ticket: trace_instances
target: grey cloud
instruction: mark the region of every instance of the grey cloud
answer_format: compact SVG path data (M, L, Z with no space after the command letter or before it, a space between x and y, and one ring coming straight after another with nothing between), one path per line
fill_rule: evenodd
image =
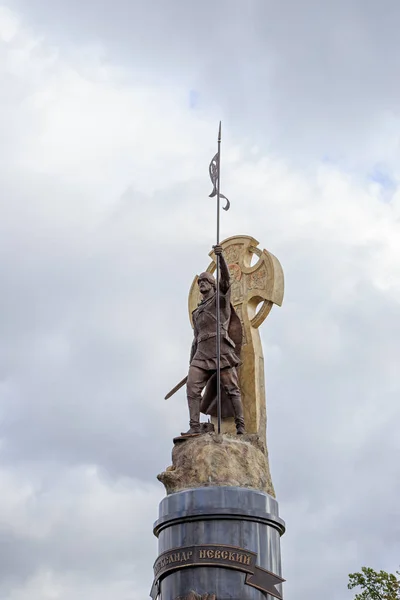
M8 597L12 590L27 586L37 573L50 570L57 577L64 578L73 576L82 590L87 586L93 586L93 581L101 582L105 589L116 581L123 581L135 577L143 580L143 588L151 578L151 566L145 558L155 552L155 540L146 534L153 521L153 505L160 497L154 485L138 491L136 481L123 479L109 481L100 473L81 468L60 470L59 465L42 463L41 473L31 462L30 468L13 468L14 478L8 481L1 470L2 482L2 496L0 507L2 514L13 513L9 523L1 525L0 545L4 559L1 566L1 580L0 589L3 597ZM32 489L27 502L21 502L18 497L25 493L28 480ZM7 506L8 496L14 494L16 500L13 507ZM137 591L142 588L138 582Z
M400 10L395 0L386 1L384 9L375 2L341 0L330 4L322 4L312 0L300 4L293 1L277 4L258 1L245 4L237 0L214 3L208 1L195 5L176 0L172 3L112 1L77 3L35 1L20 1L29 21L58 40L71 46L77 41L104 44L108 54L132 70L133 77L149 77L165 83L172 82L187 86L189 107L191 90L195 89L201 96L200 107L218 113L225 118L229 129L261 146L301 161L324 157L348 165L361 165L371 172L377 163L388 160L392 168L398 152L396 135L400 89L395 73L399 70L399 43L397 33L400 17ZM386 146L382 131L386 132Z

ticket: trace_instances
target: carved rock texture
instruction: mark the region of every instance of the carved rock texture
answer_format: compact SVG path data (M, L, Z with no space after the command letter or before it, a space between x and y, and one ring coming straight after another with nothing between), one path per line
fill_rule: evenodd
M208 433L182 442L175 443L172 453L172 465L157 477L164 485L168 494L192 488L207 486L235 486L249 488L263 491L275 497L275 494L271 478L267 452L264 444L256 434L248 434L241 436L225 434Z

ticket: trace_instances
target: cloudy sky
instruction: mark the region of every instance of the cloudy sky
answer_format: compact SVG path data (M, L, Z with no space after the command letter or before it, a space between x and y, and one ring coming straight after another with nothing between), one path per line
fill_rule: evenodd
M0 600L141 600L148 596L157 549L151 528L164 492L155 476L169 464L173 436L188 426L183 390L166 404L162 396L186 373L191 336L187 312L187 293L194 274L205 268L215 232L215 204L209 197L208 162L214 153L218 120L224 126L223 189L233 205L222 221L222 238L241 233L254 236L282 262L287 282L283 308L274 308L262 329L267 379L268 437L272 474L287 532L282 540L286 600L342 600L353 596L346 590L347 574L365 565L394 571L400 562L399 454L400 384L400 146L400 7L397 0L282 1L256 0L169 0L4 0L0 7L0 415Z

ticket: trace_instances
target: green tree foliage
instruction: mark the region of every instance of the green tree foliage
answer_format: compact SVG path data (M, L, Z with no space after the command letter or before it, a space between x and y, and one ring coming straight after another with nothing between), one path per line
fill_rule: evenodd
M400 600L400 579L395 576L400 574L397 570L396 575L382 571L376 572L372 568L362 567L361 572L349 574L349 578L348 589L360 587L362 591L355 596L354 600Z

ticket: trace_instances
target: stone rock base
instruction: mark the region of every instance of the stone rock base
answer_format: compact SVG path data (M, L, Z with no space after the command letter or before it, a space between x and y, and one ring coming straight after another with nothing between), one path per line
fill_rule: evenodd
M234 486L254 489L265 492L275 497L269 466L267 450L257 434L247 434L240 436L225 434L208 433L196 437L177 442L174 446L172 453L172 465L157 477L165 486L167 495L187 489L209 486Z

